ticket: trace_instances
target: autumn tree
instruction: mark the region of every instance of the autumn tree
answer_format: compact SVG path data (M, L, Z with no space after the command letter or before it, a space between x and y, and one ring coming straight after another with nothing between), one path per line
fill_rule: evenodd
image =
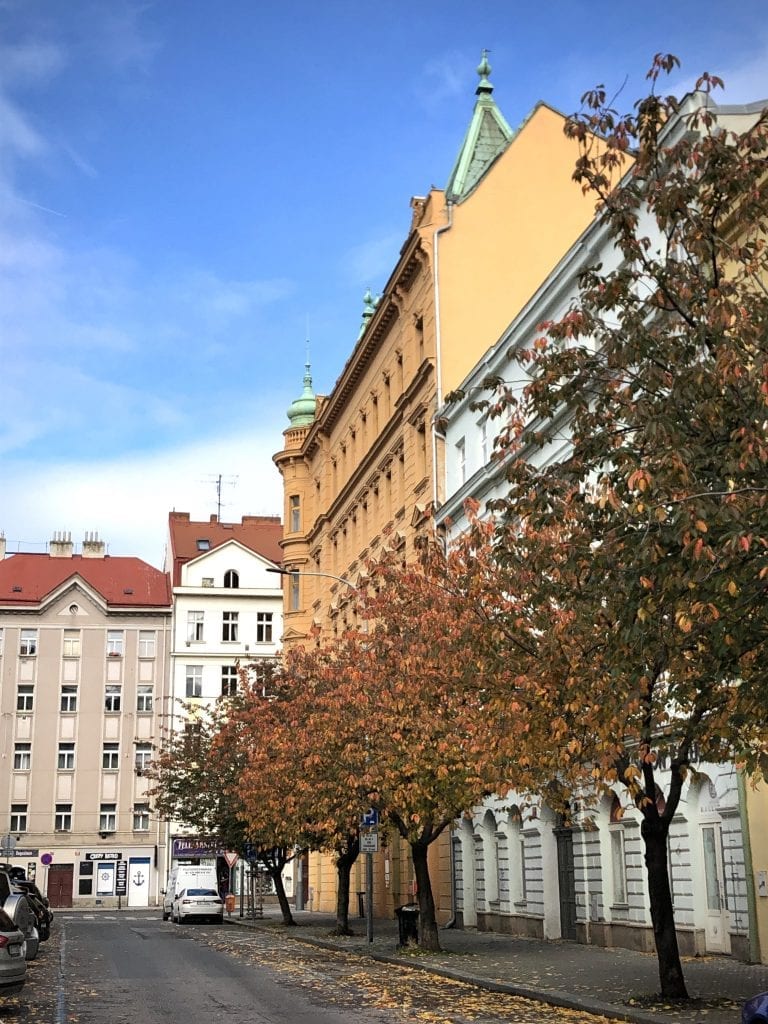
M240 750L243 758L238 787L241 808L249 830L262 835L285 838L281 847L290 840L299 848L321 850L333 854L339 879L336 929L339 934L349 934L349 876L359 850L358 825L361 805L357 790L348 783L354 771L348 760L342 760L343 736L341 725L344 710L331 695L337 691L343 667L338 651L331 657L312 647L306 652L300 648L288 654L266 688L257 680L251 680L220 733L216 744Z
M253 697L246 686L238 695L204 706L189 703L182 706L183 726L179 726L178 719L168 730L147 771L151 785L150 795L158 813L164 817L218 838L225 847L259 863L272 880L285 924L294 924L281 873L295 855L296 839L262 821L260 829L249 819L242 781L248 753L244 744L233 741L230 722Z
M339 705L347 705L344 760L355 768L350 784L410 846L419 903L419 946L431 950L439 949L434 897L429 871L428 850L453 823L514 772L506 754L511 738L523 720L509 713L500 721L496 708L489 705L484 668L479 658L480 637L489 628L481 597L491 589L478 583L495 574L488 536L466 540L447 552L433 537L423 540L417 558L405 565L401 552L393 550L367 568L368 574L357 601L368 631L342 638L339 645L346 670L342 673L335 698Z
M506 463L510 492L494 505L500 517L496 541L504 585L512 588L524 565L525 618L508 626L522 644L534 644L523 687L538 693L551 715L550 743L561 781L581 785L588 766L596 786L624 784L641 812L652 920L663 996L685 998L667 868L667 835L685 783L699 761L735 760L754 770L765 751L768 699L766 589L768 570L768 250L768 120L764 111L743 112L738 132L711 101L719 80L705 74L695 95L683 100L657 94L659 75L677 65L674 58L659 56L650 71L653 91L624 116L611 109L602 87L584 96L585 107L566 127L582 148L574 176L597 200L598 227L608 232L619 259L592 266L581 277L578 297L563 318L544 324L534 346L521 356L530 381L522 392L507 386L485 404L505 422L495 456ZM631 152L635 164L617 188L614 184L620 159ZM660 792L659 755L669 763L668 789Z

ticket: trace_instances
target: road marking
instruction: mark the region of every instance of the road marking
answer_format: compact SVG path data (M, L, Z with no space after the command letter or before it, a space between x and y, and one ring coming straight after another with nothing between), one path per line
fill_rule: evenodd
M56 1024L64 1024L68 1016L64 981L65 975L66 933L62 932L60 942L58 981L58 985L56 1005Z

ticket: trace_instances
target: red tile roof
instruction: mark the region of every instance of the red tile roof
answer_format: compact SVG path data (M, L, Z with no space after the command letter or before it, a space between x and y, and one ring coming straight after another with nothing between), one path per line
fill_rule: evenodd
M190 560L229 541L234 540L277 565L282 563L282 550L279 543L283 536L282 522L278 516L244 516L240 523L221 523L216 515L212 515L208 521L190 521L189 513L171 512L169 516L169 527L173 568L173 585L178 587L181 577L181 566ZM208 542L208 548L200 548L197 541Z
M19 553L0 560L0 605L26 607L38 604L49 594L67 581L78 576L102 596L108 605L119 607L169 607L172 602L168 575L137 558L106 556L92 559L77 555L69 557L53 557L48 554Z

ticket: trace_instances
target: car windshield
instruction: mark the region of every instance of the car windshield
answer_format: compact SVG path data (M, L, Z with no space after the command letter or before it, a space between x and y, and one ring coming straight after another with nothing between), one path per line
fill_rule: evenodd
M212 896L216 897L218 894L215 890L211 889L203 888L191 888L187 890L187 896Z

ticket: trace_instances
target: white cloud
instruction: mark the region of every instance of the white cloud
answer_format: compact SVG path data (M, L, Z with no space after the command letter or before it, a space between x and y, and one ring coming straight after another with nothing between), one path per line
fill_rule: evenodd
M0 530L7 533L8 551L43 551L56 530L70 530L74 542L81 543L86 531L96 531L113 555L133 555L162 568L168 513L173 510L189 512L193 519L206 519L217 510L216 476L223 476L221 517L226 521L239 521L243 515L282 515L282 483L270 457L280 446L280 432L269 427L258 432L246 423L239 430L201 443L156 450L149 454L133 453L113 460L57 462L41 471L40 465L7 464L4 469L4 500ZM23 536L18 532L23 522Z

